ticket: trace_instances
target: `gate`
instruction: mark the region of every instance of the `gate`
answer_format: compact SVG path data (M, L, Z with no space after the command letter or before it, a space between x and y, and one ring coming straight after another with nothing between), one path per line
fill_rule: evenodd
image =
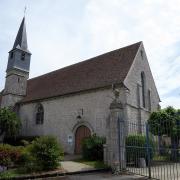
M128 131L128 135L126 138L126 166L128 171L132 173L137 174L148 177L153 179L168 180L180 180L180 138L178 133L175 133L173 127L171 130L171 124L162 123L160 127L155 126L141 123L128 123L126 124ZM162 129L166 134L167 135L162 134Z

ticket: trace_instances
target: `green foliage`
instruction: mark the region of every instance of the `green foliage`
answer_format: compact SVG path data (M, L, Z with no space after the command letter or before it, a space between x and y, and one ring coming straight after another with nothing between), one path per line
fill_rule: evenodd
M101 160L99 161L103 160L103 144L105 144L105 139L104 137L100 137L95 134L91 136L84 139L82 143L82 150L83 158L87 160Z
M149 119L148 122L150 129L151 133L155 135L160 135L158 136L166 135L170 137L171 137L175 136L179 138L180 136L180 110L177 110L170 106L166 108L158 111L151 114Z
M3 166L7 166L7 167L14 164L15 163L19 161L21 154L21 148L17 147L14 147L10 145L6 144L0 144L0 165Z
M16 113L7 108L3 108L1 109L0 110L0 132L1 134L5 133L6 136L13 136L17 135L18 132L21 126L21 122L19 118L17 117Z
M180 137L180 109L177 110L170 106L166 108L156 112L154 112L151 114L149 119L148 122L150 129L151 133L159 136L166 135L171 138L171 160L176 161L178 161L179 154L178 150Z
M5 171L1 173L0 174L0 179L11 179L17 175L12 171L8 170L9 171Z
M24 169L19 168L15 169L17 168L13 169L9 169L5 171L0 173L0 179L12 179L18 176L21 176L26 174L27 173L22 170Z
M137 162L139 158L145 158L147 162L148 156L147 145L146 136L142 135L138 134L140 135L128 135L126 139L126 154L127 162L131 162L132 161L136 163ZM154 148L154 144L151 138L149 138L149 148L148 148L150 155L150 159L152 159L154 155L155 150Z
M58 143L56 138L49 136L45 136L43 137L37 138L36 140L32 142L32 144L28 146L28 151L25 153L26 154L25 157L30 159L29 160L30 164L31 164L39 168L36 170L48 170L57 168L59 165L59 161L62 160L63 155L63 151L61 147ZM27 153L28 152L29 152L29 154Z

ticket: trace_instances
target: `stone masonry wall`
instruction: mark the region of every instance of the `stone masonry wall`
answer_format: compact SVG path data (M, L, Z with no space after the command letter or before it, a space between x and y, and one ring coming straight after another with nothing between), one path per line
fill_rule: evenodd
M124 82L127 87L130 91L127 94L127 105L128 121L131 122L137 123L140 118L142 123L146 122L149 116L150 112L150 110L148 104L148 93L147 91L150 90L151 94L151 111L156 111L158 108L159 102L159 98L152 74L149 66L145 51L143 45L142 43L137 54L134 62ZM141 76L141 72L144 71L146 80L146 92L145 91L146 104L145 108L143 108L142 101L142 93ZM138 84L139 86L139 95L138 94ZM138 101L138 95L140 100L140 102L138 102Z
M101 136L106 136L106 121L109 115L109 106L112 101L112 97L113 97L111 89L103 89L92 92L84 93L64 97L60 97L56 99L46 100L41 102L44 108L44 125L37 125L35 120L36 112L36 107L38 103L31 103L22 105L20 109L20 116L23 122L22 135L30 136L37 135L52 135L56 136L63 146L66 152L70 153L74 153L74 140L72 144L68 144L68 136L73 136L74 139L75 130L79 125L84 124L88 126L92 132L97 134ZM79 121L77 118L79 109L83 109L83 113L82 120Z

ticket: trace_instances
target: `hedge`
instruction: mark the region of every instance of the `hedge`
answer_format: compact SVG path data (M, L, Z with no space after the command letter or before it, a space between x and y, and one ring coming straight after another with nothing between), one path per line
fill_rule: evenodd
M102 161L103 159L103 144L105 144L105 139L104 137L100 137L95 134L91 136L84 139L82 143L82 154L84 159L91 160L98 160Z
M148 158L147 143L146 136L144 135L128 135L126 139L126 156L127 162L133 162L138 163L136 162L140 159L138 158L144 158L148 163ZM149 150L150 159L152 159L154 156L155 149L153 148L155 147L154 144L151 137L150 139L149 137L149 146L148 150Z

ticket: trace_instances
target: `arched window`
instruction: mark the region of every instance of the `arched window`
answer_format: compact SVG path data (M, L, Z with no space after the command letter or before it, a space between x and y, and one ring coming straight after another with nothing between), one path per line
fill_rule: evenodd
M43 104L38 104L36 111L36 124L43 124L44 118L44 109L42 105Z
M145 99L146 86L145 73L144 72L141 72L141 78L142 92L142 104L145 109L146 104Z

